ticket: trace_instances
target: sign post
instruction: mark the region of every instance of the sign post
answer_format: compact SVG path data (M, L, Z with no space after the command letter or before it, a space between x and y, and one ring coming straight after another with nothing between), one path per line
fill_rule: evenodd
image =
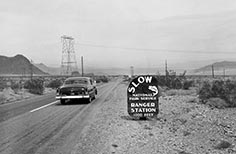
M127 92L128 112L130 116L134 117L145 118L149 117L153 117L157 116L158 112L159 112L158 99L159 94L158 83L157 79L153 76L147 75L143 75L145 76L139 76L133 79L130 83L128 87Z

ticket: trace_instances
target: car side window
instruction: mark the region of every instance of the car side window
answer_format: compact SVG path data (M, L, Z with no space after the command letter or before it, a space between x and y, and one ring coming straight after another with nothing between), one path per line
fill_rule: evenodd
M93 83L91 79L90 80L90 84L93 85Z

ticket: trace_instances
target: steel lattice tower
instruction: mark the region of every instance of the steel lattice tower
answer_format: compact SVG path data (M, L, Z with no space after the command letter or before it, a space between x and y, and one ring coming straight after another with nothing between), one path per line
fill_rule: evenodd
M76 59L76 55L74 49L74 38L67 36L66 37L65 35L61 37L62 45L62 52L61 69L61 75L71 75L73 71L77 71L78 69Z

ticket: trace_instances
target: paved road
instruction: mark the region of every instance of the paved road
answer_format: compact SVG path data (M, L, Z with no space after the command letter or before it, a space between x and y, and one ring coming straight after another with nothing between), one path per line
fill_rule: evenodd
M0 105L0 122L2 122L11 118L27 112L42 106L50 103L54 101L55 101L55 93L51 93L42 97L42 96L29 99L28 100L20 101L13 103L6 104L2 105Z
M99 93L96 100L89 104L85 104L76 102L65 105L61 105L59 102L54 99L55 95L50 94L43 98L39 98L22 102L6 105L0 106L0 153L5 154L27 154L40 153L45 154L50 153L70 153L71 149L74 145L73 141L76 136L82 133L83 129L89 122L89 120L93 114L93 112L99 104L103 103L117 86L121 80L115 80L103 85L97 88Z

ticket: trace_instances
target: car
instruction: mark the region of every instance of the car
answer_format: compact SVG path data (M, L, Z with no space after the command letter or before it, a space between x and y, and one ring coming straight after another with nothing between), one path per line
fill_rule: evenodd
M71 100L82 99L86 100L87 103L89 103L95 98L97 94L96 81L89 77L68 77L63 83L56 91L56 99L59 100L60 100L61 104L65 104L66 100Z

